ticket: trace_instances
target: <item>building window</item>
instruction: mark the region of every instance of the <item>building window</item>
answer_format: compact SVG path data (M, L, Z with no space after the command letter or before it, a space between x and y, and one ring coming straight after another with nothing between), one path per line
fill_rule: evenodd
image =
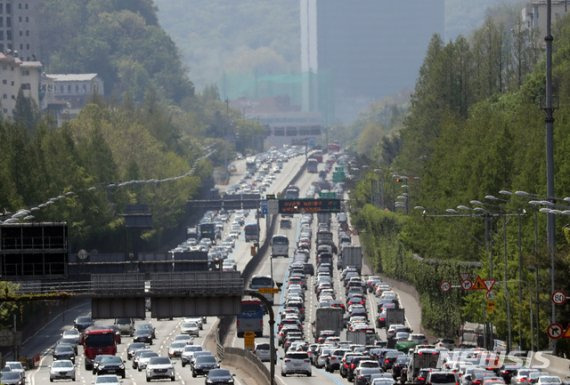
M274 130L274 136L283 136L285 135L285 131L284 127L275 127Z
M2 30L0 30L0 40L4 40L4 31ZM1 21L1 17L0 19Z
M68 85L67 88L68 93L71 93L72 89L71 85Z
M297 128L295 127L287 127L286 130L286 136L297 136Z
M84 94L87 93L87 85L85 84L82 85L83 92Z
M0 17L0 28L3 27L4 22L4 18L2 17Z
M14 100L16 99L16 96L15 95L11 95L11 99Z
M7 81L8 80L4 79L2 80L2 84L7 85Z
M6 14L11 14L11 4L9 3L7 3L5 7L6 7Z
M9 85L14 86L15 82L14 84L14 81L11 81L11 84Z
M6 31L6 40L11 41L12 39L12 31Z
M24 69L23 71L22 69L22 75L24 76L28 76L30 75L30 71L28 69Z
M27 15L25 18L25 22L29 22L29 18Z
M4 8L4 4L2 3L0 3L0 14L3 14Z
M23 36L23 32L21 29L19 32L19 36L22 37Z
M30 34L29 30L26 30L25 33L26 36L30 36Z
M11 28L12 24L11 26L11 17L6 17L6 27Z
M3 94L3 99L7 99L7 94Z
M18 6L19 9L22 9L22 3L19 3Z
M25 8L27 11L28 7L28 3L25 4Z
M31 90L31 85L28 83L24 83L21 85L21 89L24 90Z

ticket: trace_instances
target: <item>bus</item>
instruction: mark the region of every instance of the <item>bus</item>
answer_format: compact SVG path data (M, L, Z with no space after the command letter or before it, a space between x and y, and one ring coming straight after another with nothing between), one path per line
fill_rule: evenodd
M256 337L261 337L263 333L263 319L265 311L260 300L256 299L245 299L241 301L240 313L237 316L236 327L237 331L237 335L239 338L243 338L246 331L254 332Z
M117 341L115 331L109 328L89 328L84 331L82 342L85 358L85 370L92 370L93 366L93 361L98 354L104 354L115 355L117 352Z
M244 226L245 240L247 242L259 242L259 227L257 223L258 222L250 222L252 223L248 223Z
M256 158L253 156L246 158L246 168L248 172L253 173L256 171Z
M215 243L217 230L216 232L216 229L215 224L211 222L203 222L205 223L200 223L198 226L198 234L200 239L204 238L208 238L214 243Z
M307 161L307 172L312 173L317 173L318 171L318 161L314 158L309 158Z
M271 276L255 275L257 276L253 276L250 282L249 289L256 291L263 288L275 288L275 283ZM273 305L273 295L274 294L270 293L263 294L267 300Z
M286 189L284 194L284 198L287 199L298 199L300 194L300 188L297 186L293 185L289 185Z
M277 234L272 237L271 242L272 257L277 257L279 256L288 257L289 241L287 235Z

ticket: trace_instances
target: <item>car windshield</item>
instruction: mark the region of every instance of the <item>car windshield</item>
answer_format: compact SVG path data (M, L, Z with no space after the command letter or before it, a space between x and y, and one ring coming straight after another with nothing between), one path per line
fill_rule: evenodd
M58 360L53 362L52 367L59 368L67 368L72 367L74 366L72 362L71 361L63 360Z
M176 348L182 348L186 346L186 342L182 341L176 341L171 344L171 347Z
M210 371L208 376L211 377L218 377L227 376L231 376L229 370L223 369L214 369Z
M191 345L186 345L184 349L185 352L191 352L202 351L202 347L201 346Z
M109 333L105 334L88 334L85 338L85 345L89 347L103 347L110 346L115 344L115 337L113 333Z
M141 353L140 357L143 358L157 357L158 355L157 353L149 351L150 352L145 352Z
M96 379L95 384L119 384L119 382L118 377L114 376L97 376Z
M55 352L55 353L59 354L68 353L73 353L74 351L72 347L67 345L60 345L56 347Z
M155 357L150 360L149 364L156 365L167 365L171 363L169 358L165 357Z
M16 380L21 378L21 376L19 373L15 372L2 372L0 378L2 380Z
M215 357L210 355L203 355L205 356L201 356L196 359L197 363L215 363L216 361Z
M101 363L122 363L122 361L120 357L112 356L105 356L101 359Z
M435 384L438 383L454 383L456 382L455 375L451 373L433 373L431 376L431 383Z

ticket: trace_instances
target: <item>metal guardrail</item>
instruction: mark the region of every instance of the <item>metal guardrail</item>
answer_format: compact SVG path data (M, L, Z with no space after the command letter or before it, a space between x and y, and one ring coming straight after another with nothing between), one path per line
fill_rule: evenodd
M92 275L91 281L84 281L70 282L66 281L48 282L33 281L20 283L15 295L36 295L60 293L67 296L97 296L102 297L124 295L140 297L151 297L168 295L189 296L241 296L244 289L244 281L239 272L186 272L184 273L159 273L151 275L151 279L146 282L144 274L102 274Z

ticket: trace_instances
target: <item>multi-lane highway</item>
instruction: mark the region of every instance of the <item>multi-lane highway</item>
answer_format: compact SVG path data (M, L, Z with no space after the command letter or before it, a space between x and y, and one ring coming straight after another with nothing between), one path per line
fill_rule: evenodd
M39 367L27 373L28 384L43 384L49 382L49 367L52 361L50 349L60 336L63 329L71 327L73 318L81 314L89 314L89 303L78 303L61 316L46 324L40 332L24 344L22 351L23 355L31 356L36 353L42 353ZM150 320L156 328L157 338L151 349L166 357L170 344L175 336L179 334L182 318L170 320ZM313 385L325 383L341 384L348 382L339 376L313 367L313 377L281 377L280 372L281 361L279 360L276 368L277 380L280 384L295 385L299 383ZM276 282L287 282L290 258L271 258L266 254L254 274L273 275ZM298 156L289 160L265 194L276 193L284 190L305 161L305 156ZM124 336L116 354L126 361L126 377L122 383L126 385L146 382L144 372L133 369L126 356L126 349L132 338ZM311 325L314 319L317 299L312 289L315 277L310 277L307 283L309 288L305 303L307 316L304 325L306 339L312 342ZM237 269L242 271L251 258L251 243L246 243L242 234L238 239L230 256L236 261ZM281 229L277 220L276 232L286 235L290 242L289 255L293 253L300 226L298 216L294 216L291 229ZM176 381L182 384L194 384L205 380L202 378L193 378L188 367L182 368L179 361L175 359ZM91 372L84 369L81 347L77 359L77 381L84 384L93 382L94 376ZM194 344L204 344L207 335L211 339L215 332L217 321L214 317L209 317L199 337L195 339ZM304 173L296 183L303 197L317 177L318 174ZM243 347L244 340L236 337L235 325L225 343L235 347ZM285 300L285 291L275 295L274 311L279 322L279 313ZM247 369L241 368L236 373L236 383L251 385ZM401 293L402 305L408 309L417 309L417 304L411 296ZM230 182L240 181L246 165L238 163ZM409 321L413 329L419 330L419 317L413 316L419 310L408 311ZM265 218L260 218L261 240L267 236ZM256 342L268 341L269 331L266 324L263 337L257 339ZM111 325L114 320L96 320L97 325ZM340 288L338 272L335 268L334 273L335 287ZM316 266L316 254L313 249L310 261ZM344 302L344 293L338 289L338 298ZM374 307L369 307L372 320L376 315ZM253 220L255 214L252 210L248 215L247 221ZM335 235L338 225L333 219L332 230ZM359 244L358 236L353 236L353 244ZM281 347L278 352L278 357L283 357L284 353ZM316 232L316 221L313 221L313 232ZM370 294L369 303L376 303Z
M73 324L73 319L79 315L90 314L90 302L79 302L49 321L31 338L24 343L20 354L31 357L39 353L40 359L38 367L27 372L27 382L31 384L44 384L49 382L49 368L52 362L51 349L55 343L61 336L62 331L71 328ZM161 356L167 356L169 346L175 336L180 333L180 326L182 319L176 318L172 320L151 320L156 329L157 338L151 348ZM284 189L305 161L304 156L299 156L290 159L284 166L278 177L265 193L277 193ZM146 382L145 373L132 368L131 362L127 360L126 351L128 344L133 341L131 337L123 336L117 354L125 361L126 377L123 381L124 385ZM231 256L236 262L238 270L242 270L251 258L250 249L250 244L245 242L242 234L237 241ZM176 381L182 384L190 384L203 383L204 378L193 378L189 367L182 368L180 362L175 359ZM94 382L94 376L91 372L84 369L82 349L80 346L76 361L77 381L87 385ZM208 317L207 322L200 333L200 337L194 340L194 344L204 344L207 335L211 338L214 334L217 323L215 317ZM234 175L234 180L239 180L245 171L244 167L237 167L237 171ZM97 320L96 325L112 325L115 320ZM261 219L260 223L262 240L265 235L265 220ZM236 383L240 384L240 379L236 376ZM249 219L253 218L255 214L252 212ZM151 316L147 312L147 319Z

